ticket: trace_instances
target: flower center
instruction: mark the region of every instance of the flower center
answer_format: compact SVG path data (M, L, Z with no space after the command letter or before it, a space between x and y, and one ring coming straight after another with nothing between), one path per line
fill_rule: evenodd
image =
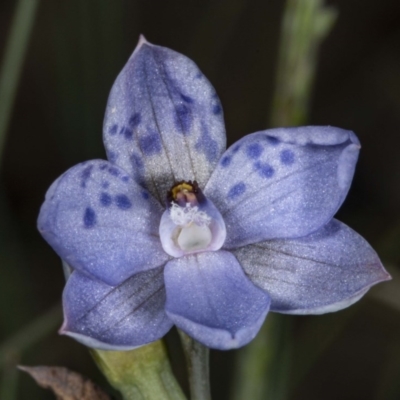
M221 248L225 240L226 234L226 230L224 222L219 212L211 201L206 198L198 186L196 181L190 181L186 182L180 182L174 185L169 192L167 198L168 201L167 208L162 216L159 229L161 242L164 250L173 257L180 257L184 255L205 251L215 251Z

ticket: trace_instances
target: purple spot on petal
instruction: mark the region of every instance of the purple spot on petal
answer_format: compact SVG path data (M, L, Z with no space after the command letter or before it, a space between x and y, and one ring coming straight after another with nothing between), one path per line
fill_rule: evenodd
M246 186L244 182L240 182L231 187L231 188L228 193L228 197L231 199L234 199L238 197L243 194L246 190Z
M131 128L135 128L136 127L140 124L141 120L141 116L140 113L136 113L132 115L132 116L129 120L129 124Z
M214 115L218 115L221 114L222 110L222 107L218 104L214 104L212 107L212 111Z
M114 176L118 177L119 175L119 170L116 168L112 167L111 166L108 170L109 173Z
M146 200L149 199L149 195L148 192L144 191L141 192L142 197Z
M201 79L203 77L202 73L198 72L200 73L196 73L198 74L194 77L197 79Z
M130 161L131 161L133 167L136 168L142 169L144 166L143 162L139 156L137 154L133 153L130 157Z
M102 184L102 188L107 189L109 186L110 185L108 181L103 181Z
M294 154L291 150L287 149L280 152L280 159L283 165L292 165L294 162Z
M86 184L88 179L90 178L92 169L93 169L93 165L90 165L84 169L81 174L81 187L86 188Z
M118 125L115 124L111 126L108 132L111 135L115 135L117 133L118 129Z
M274 146L278 145L280 142L281 141L277 138L273 136L268 136L267 134L266 139L268 142L269 143Z
M84 214L83 221L85 228L91 228L95 226L97 221L96 214L94 210L90 207L87 207Z
M231 157L229 156L224 156L221 160L220 164L221 164L222 167L227 167L231 162Z
M192 113L190 109L187 105L183 104L179 104L175 109L175 124L178 130L184 134L189 134L193 119Z
M103 192L100 196L100 202L102 206L107 207L111 205L112 201L112 200L111 196L107 193Z
M203 121L201 124L202 133L199 137L198 141L195 145L195 149L204 153L208 161L213 162L217 161L219 154L219 148L218 144L211 136L209 132L208 128Z
M132 203L131 202L127 196L123 194L121 194L116 196L115 197L115 202L118 208L125 210L126 210L132 207Z
M121 180L126 183L129 181L130 177L126 175L124 176L122 176Z
M122 127L120 130L119 134L123 135L125 138L129 140L132 139L133 133L131 129L130 131L130 129L126 127Z
M106 169L108 165L107 164L104 164L100 165L99 169L100 167L100 170L105 170Z
M162 147L159 134L155 132L150 132L147 134L139 137L139 145L143 153L148 156L160 153L162 149Z
M180 95L181 99L187 103L193 103L193 99L192 98L181 93Z
M258 143L252 143L247 147L246 152L247 156L252 159L256 159L260 157L263 151L263 147Z
M273 176L275 171L274 171L273 167L266 163L263 163L259 161L254 164L255 169L256 169L260 176L267 178L269 178Z
M236 145L232 148L232 151L233 153L237 153L240 148L240 145L238 144Z

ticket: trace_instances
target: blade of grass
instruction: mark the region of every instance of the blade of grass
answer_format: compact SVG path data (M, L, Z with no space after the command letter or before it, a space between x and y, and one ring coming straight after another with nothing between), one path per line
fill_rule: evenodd
M287 378L289 374L290 361L292 350L289 331L291 324L290 317L276 314L270 314L257 336L247 347L239 351L237 356L235 376L232 394L232 400L248 400L246 399L259 400L263 399L282 400L287 398L288 392Z
M59 325L61 321L61 306L57 304L28 325L24 327L18 332L0 344L0 371L2 371L0 383L0 399L5 400L13 400L17 398L17 385L18 375L17 366L22 353L28 348L38 342Z
M17 387L19 372L17 369L18 360L13 357L7 364L3 372L0 383L0 399L5 400L13 400L17 399Z
M0 344L0 370L5 367L9 361L11 355L18 357L22 352L39 341L57 327L61 322L61 317L62 313L60 304L57 304L29 324Z
M17 4L4 54L0 75L0 160L4 148L7 130L9 124L23 63L32 29L39 0L19 0Z
M307 117L310 96L317 63L317 57L319 46L332 27L337 15L336 10L331 7L326 7L323 0L287 0L281 31L281 41L277 69L276 84L271 116L271 126L285 126L298 125L304 123Z

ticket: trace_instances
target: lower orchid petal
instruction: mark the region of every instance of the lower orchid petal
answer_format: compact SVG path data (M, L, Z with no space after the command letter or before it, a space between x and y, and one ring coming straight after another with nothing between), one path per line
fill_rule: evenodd
M74 166L56 180L48 191L38 219L38 228L42 235L61 257L65 261L74 269L87 273L110 285L116 285L124 281L135 273L165 264L169 257L162 251L158 231L162 210L158 203L150 194L140 187L122 170L105 161L94 160Z
M233 252L250 278L257 286L267 291L271 297L271 311L294 314L318 314L340 310L349 306L361 298L371 286L382 281L390 279L389 275L383 267L376 253L364 239L346 225L336 220L332 221L316 233L300 239L273 240L243 247Z
M302 237L316 231L330 221L342 203L350 186L359 152L359 142L353 132L333 127L306 126L295 128L278 128L255 133L245 137L230 147L224 154L204 190L205 194L213 201L224 219L227 231L227 237L224 247L230 249L270 239Z
M60 332L74 338L87 346L99 349L112 350L128 350L159 339L165 335L173 325L164 312L165 301L165 291L162 267L148 271L138 273L118 286L113 287L92 279L76 271L72 273L68 281L63 294L64 322Z
M166 311L171 320L181 329L200 342L209 347L224 350L243 346L253 339L259 330L268 312L270 301L268 294L253 285L245 275L237 260L231 253L223 251L201 253L172 260L165 266L165 281L167 298L166 305Z

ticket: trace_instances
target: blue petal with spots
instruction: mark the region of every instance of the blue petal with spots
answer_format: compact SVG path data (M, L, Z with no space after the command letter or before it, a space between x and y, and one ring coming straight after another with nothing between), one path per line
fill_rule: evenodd
M270 239L281 238L294 238L307 235L319 229L331 219L342 203L348 191L353 175L360 146L357 138L352 132L332 127L302 127L273 129L248 135L226 151L206 187L205 193L217 206L225 221L227 229L226 249ZM240 190L245 183L246 190ZM223 162L229 158L229 164ZM236 150L239 144L241 149Z
M197 66L185 56L168 49L150 44L143 37L114 84L108 102L103 133L104 141L107 153L113 152L119 155L115 163L133 175L136 181L141 183L163 204L166 194L174 182L182 180L197 180L200 186L204 187L226 146L225 132L222 109L215 109L221 105L210 83L204 77L197 79L200 72ZM115 125L119 127L121 134L115 134Z
M162 210L155 198L144 198L142 194L143 190L131 179L126 181L124 171L102 160L94 160L76 166L64 173L49 189L38 219L38 228L42 235L64 260L73 268L86 273L110 285L117 285L137 272L154 268L166 262L168 256L163 252L158 234L159 224ZM86 178L85 187L81 185L81 176L90 166L91 176ZM103 182L106 177L110 186L104 191ZM106 164L107 168L101 168Z

